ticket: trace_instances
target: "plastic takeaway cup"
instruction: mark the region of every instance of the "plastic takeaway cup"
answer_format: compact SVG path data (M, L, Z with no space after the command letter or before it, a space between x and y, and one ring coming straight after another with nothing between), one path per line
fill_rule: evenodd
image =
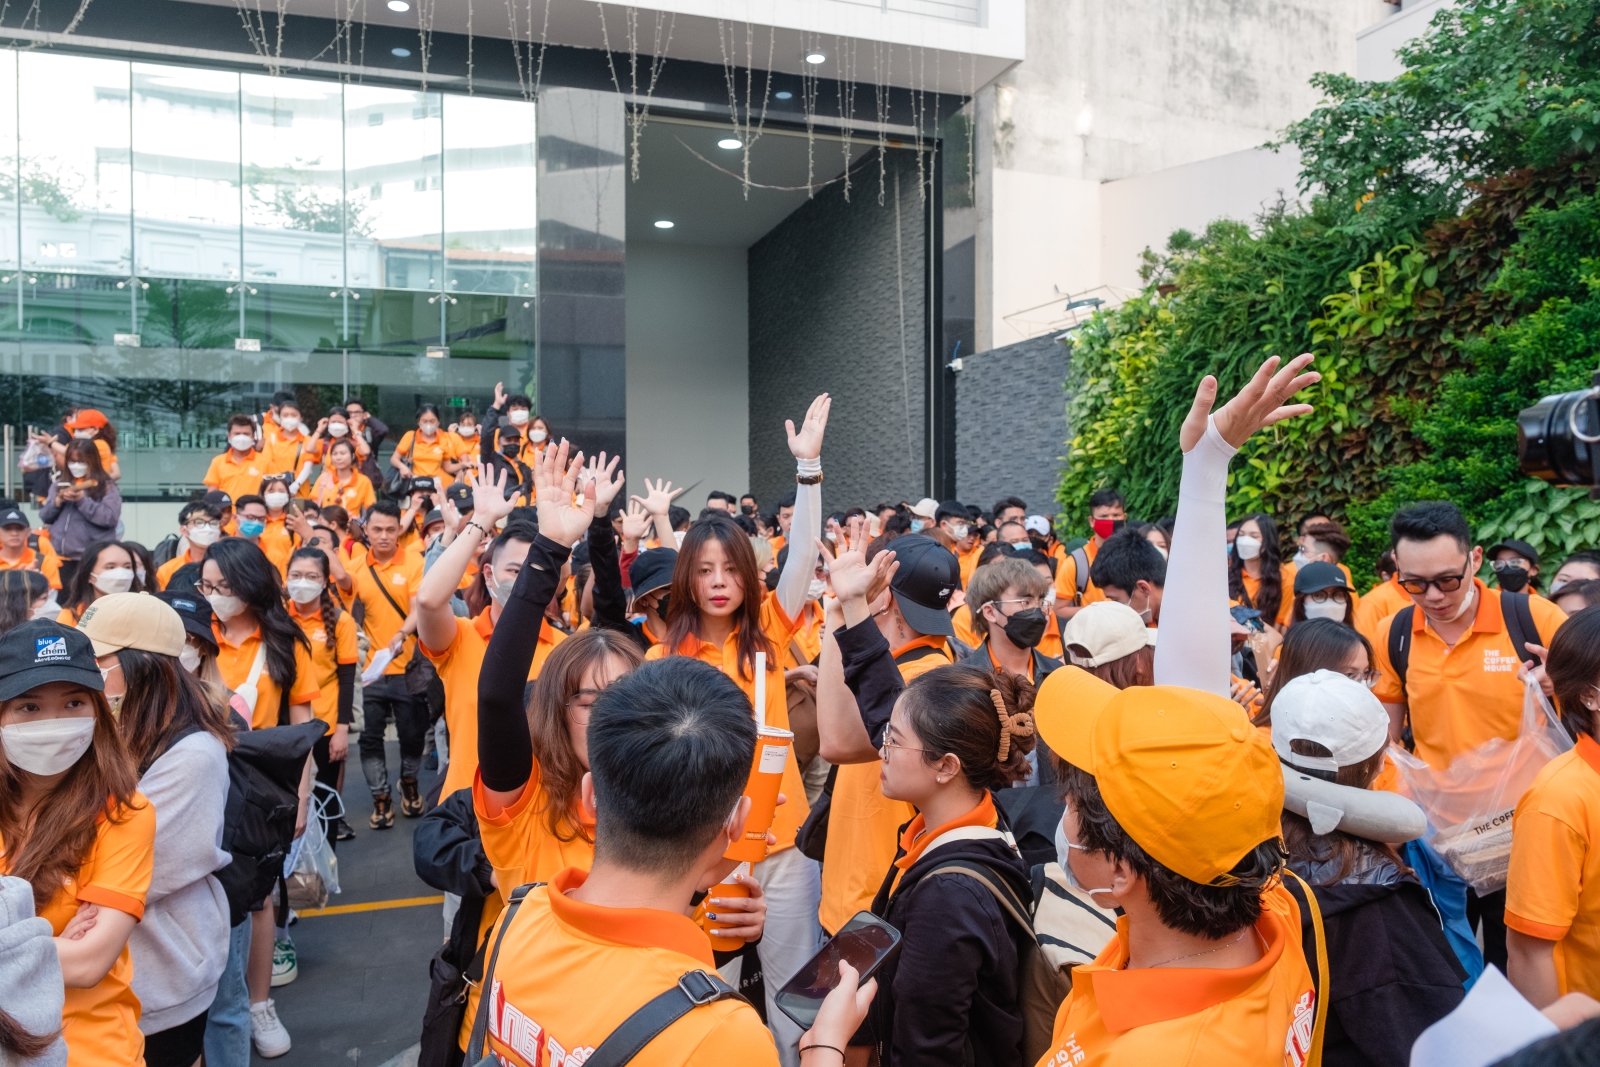
M750 888L733 880L739 875L750 876L750 866L749 862L741 862L729 875L727 880L713 887L708 895L707 905L708 911L715 906L710 904L711 899L737 897L749 898ZM737 950L746 943L743 939L724 936L717 932L733 924L725 920L714 920L708 919L706 925L709 941L713 949L724 952ZM746 918L741 912L738 921L742 924Z
M755 863L765 860L767 853L766 835L773 821L784 770L792 745L794 735L790 731L762 725L758 730L758 738L752 767L744 793L752 802L743 838L728 848L723 858Z

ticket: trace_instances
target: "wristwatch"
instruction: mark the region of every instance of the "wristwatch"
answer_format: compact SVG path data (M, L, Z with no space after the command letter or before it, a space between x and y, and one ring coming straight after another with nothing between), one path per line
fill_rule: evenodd
M817 485L823 482L824 477L823 472L819 471L813 475L801 475L797 473L796 479L797 484L806 485Z

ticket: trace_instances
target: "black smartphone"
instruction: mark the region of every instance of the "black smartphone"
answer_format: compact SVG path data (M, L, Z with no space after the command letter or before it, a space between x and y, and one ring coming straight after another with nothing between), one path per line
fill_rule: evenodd
M898 950L901 939L901 932L868 911L860 911L846 923L833 938L786 983L774 998L778 1007L804 1030L812 1028L823 1000L839 984L839 961L844 960L857 970L860 982L864 982L879 970Z

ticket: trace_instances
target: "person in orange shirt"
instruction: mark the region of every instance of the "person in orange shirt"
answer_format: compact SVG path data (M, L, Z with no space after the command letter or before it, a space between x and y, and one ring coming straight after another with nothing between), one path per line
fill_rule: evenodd
M470 411L464 411L459 422L451 425L448 432L455 440L455 448L463 468L478 467L479 434L481 429L476 416Z
M780 1059L756 1012L717 977L707 941L691 919L693 895L718 884L735 866L722 855L744 832L750 801L739 796L755 750L756 733L745 694L726 675L694 660L676 657L646 665L612 682L594 703L587 732L590 772L582 776L583 809L593 818L596 843L592 870L561 870L546 886L521 888L488 941L494 958L466 1059L474 1062L484 1051L523 1067L564 1061L571 1050L587 1056L644 1004L675 987L696 989L697 1004L629 1060L638 1067L721 1067L732 1064L774 1067ZM856 973L845 966L836 992L825 1001L796 1061L804 1067L833 1067L877 989L873 981L856 990Z
M353 615L341 609L333 598L330 556L325 548L314 546L295 549L287 565L286 589L289 615L305 633L310 645L312 667L319 694L312 702L313 715L329 729L316 743L313 753L317 766L316 780L338 791L348 750L349 727L352 723L358 654L357 626Z
M332 408L327 416L320 419L307 444L306 457L326 468L330 465L328 452L332 444L342 440L350 442L354 448L356 457L356 469L360 470L362 464L370 455L371 449L363 434L352 432L351 417L344 406ZM311 496L311 486L302 482L300 496Z
M64 426L72 434L74 439L93 441L100 457L101 466L112 480L119 480L121 472L116 455L117 433L115 427L103 413L94 409L80 409ZM56 442L51 447L57 454L58 464L64 466L66 461L66 446Z
M179 515L179 530L182 540L188 544L185 550L159 566L156 573L156 589L166 590L176 574L185 567L193 567L193 578L190 584L198 583L200 566L209 547L221 538L221 514L215 507L203 501L195 501L185 505Z
M239 497L257 493L263 477L272 472L268 466L266 455L257 448L254 423L247 415L233 415L228 422L228 450L212 459L203 481L206 486L223 491L236 501Z
M18 508L10 507L0 513L0 571L19 569L38 571L46 578L51 588L57 590L62 588L60 576L60 560L53 553L45 554L48 540L42 538L37 541L38 549L29 544L34 535L26 517Z
M1111 488L1101 488L1090 497L1090 538L1084 545L1064 555L1055 575L1056 598L1054 611L1063 626L1079 608L1104 598L1102 591L1091 581L1091 568L1100 548L1110 536L1126 524L1125 501L1121 494Z
M286 569L289 556L293 550L294 546L281 520L275 525L271 523L268 506L262 496L254 493L239 497L235 502L235 510L238 522L237 536L258 546L281 577ZM269 538L269 530L278 536Z
M0 872L31 882L37 914L49 922L67 994L60 1024L68 1067L143 1067L144 1039L138 1028L140 1004L132 990L133 966L127 940L142 916L152 877L156 827L156 810L136 791L137 776L103 692L104 682L88 635L47 620L33 620L0 636L0 796Z
M391 456L390 465L408 477L430 477L435 478L440 489L446 488L452 483L452 476L461 470L462 465L455 435L441 430L441 419L437 405L425 403L417 411L417 430L405 432Z
M935 514L935 526L953 541L953 550L961 562L961 577L963 584L970 579L972 572L977 568L979 559L985 546L978 534L978 527L972 520L971 513L967 507L957 500L948 500L939 504Z
M262 416L261 447L268 470L273 474L287 475L286 483L292 485L291 495L298 493L300 485L307 480L310 468L315 461L311 437L306 430L299 407L292 397L288 397L280 405L275 416L270 412Z
M1143 532L1131 530L1115 534L1105 542L1091 565L1092 583L1103 592L1104 598L1124 604L1133 609L1150 628L1159 627L1168 564L1160 549Z
M356 468L357 449L347 438L331 442L326 451L327 464L310 489L310 498L321 508L340 506L351 516L358 516L378 501L371 480Z
M1260 610L1263 622L1276 625L1280 630L1286 628L1291 620L1293 601L1292 593L1296 568L1293 563L1280 564L1278 530L1271 517L1263 513L1254 513L1241 521L1229 558L1229 594L1237 604Z
M1298 569L1310 563L1320 561L1336 565L1344 575L1348 586L1354 587L1353 575L1342 561L1350 546L1350 537L1342 525L1322 516L1313 516L1301 522L1296 555L1292 561Z
M1335 564L1318 560L1300 567L1295 576L1290 604L1290 627L1315 618L1333 619L1353 628L1359 597L1349 585L1344 572Z
M281 574L286 572L289 557L300 544L296 533L289 522L290 518L289 506L293 496L290 479L282 476L270 476L263 480L260 491L261 499L266 509L264 528L260 536L260 543L264 551L279 569Z

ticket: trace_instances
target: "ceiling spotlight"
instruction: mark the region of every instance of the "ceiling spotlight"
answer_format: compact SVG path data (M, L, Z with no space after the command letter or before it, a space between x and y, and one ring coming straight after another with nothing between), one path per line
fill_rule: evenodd
M777 100L787 100L792 99L793 94L789 91L777 91L774 95Z
M675 224L671 221L662 219L664 220L657 220L654 224L655 228L666 230L673 228Z
M387 5L388 9L392 11L402 13L408 11L411 5L407 0L388 0Z
M402 47L396 47L391 50L391 54L399 58L406 58L410 57L411 53L409 49Z
M823 53L819 51L814 51L806 54L804 58L807 63L814 65L819 65L826 62L827 56Z
M735 138L724 138L717 142L718 147L727 150L735 150L743 147L743 143L739 140Z

